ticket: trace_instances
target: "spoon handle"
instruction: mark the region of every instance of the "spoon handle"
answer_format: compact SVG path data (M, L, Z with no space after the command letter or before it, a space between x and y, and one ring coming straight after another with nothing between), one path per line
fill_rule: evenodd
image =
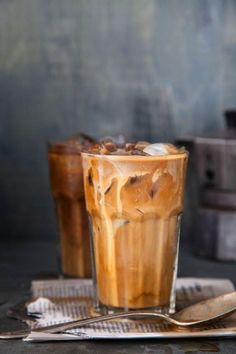
M141 316L144 317L157 317L175 325L180 325L179 321L177 321L167 315L166 315L152 311L137 311L133 312L122 312L106 315L94 317L83 319L74 320L69 322L42 327L36 328L31 331L39 332L54 333L61 332L83 326L99 322L106 321L114 319L123 318L136 318ZM23 338L27 336L31 332L30 328L25 330L16 331L8 332L0 332L0 339L4 339Z
M54 333L63 332L67 330L77 328L83 326L89 325L94 323L116 319L121 318L125 318L150 317L154 317L165 321L173 325L180 327L187 327L210 323L218 319L228 316L234 312L236 308L234 307L225 312L220 314L217 316L209 317L204 319L193 321L181 321L167 315L163 314L153 311L146 311L122 312L101 316L93 317L82 319L76 319L72 321L64 323L41 327L33 329L28 329L19 331L5 332L0 332L0 339L24 338L32 331L37 332Z

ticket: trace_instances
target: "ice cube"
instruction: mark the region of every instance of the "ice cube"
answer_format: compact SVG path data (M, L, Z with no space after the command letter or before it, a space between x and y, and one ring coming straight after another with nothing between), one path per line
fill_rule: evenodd
M151 144L144 148L143 152L144 152L150 155L155 156L167 155L168 153L168 151L165 145L166 144L160 143L154 143L156 144Z

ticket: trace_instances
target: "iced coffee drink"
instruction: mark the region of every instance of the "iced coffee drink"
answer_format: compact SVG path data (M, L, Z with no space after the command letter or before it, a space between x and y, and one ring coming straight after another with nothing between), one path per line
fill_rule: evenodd
M175 304L175 292L174 288L177 266L180 220L182 211L186 170L188 155L184 149L179 149L170 144L150 144L145 142L127 143L122 147L117 147L112 141L96 145L82 154L84 174L84 181L87 210L90 218L92 233L92 249L94 261L94 276L97 305L101 312L110 312L122 309L129 310L152 308L164 312L173 312Z
M87 215L85 207L81 154L81 148L87 148L94 143L93 139L82 134L73 138L60 142L54 143L50 143L48 147L48 152L50 179L52 192L55 203L59 232L60 240L61 259L62 271L64 275L74 277L91 277L90 245Z

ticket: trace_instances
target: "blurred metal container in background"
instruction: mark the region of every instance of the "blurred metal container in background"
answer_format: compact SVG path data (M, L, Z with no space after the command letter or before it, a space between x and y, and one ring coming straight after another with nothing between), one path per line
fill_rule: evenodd
M232 260L236 260L236 111L232 110L225 111L226 129L222 132L215 136L183 138L181 142L191 142L193 149L194 164L196 168L198 191L198 205L196 221L196 231L194 237L194 251L197 255L204 256L226 261Z

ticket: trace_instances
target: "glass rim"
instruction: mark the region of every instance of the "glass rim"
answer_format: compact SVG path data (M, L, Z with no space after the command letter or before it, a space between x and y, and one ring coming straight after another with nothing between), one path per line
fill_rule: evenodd
M81 155L81 146L77 146L61 141L50 141L46 143L48 153L59 153L63 154L70 153L77 154Z
M174 154L158 155L122 155L104 154L92 153L84 151L81 151L81 156L84 157L91 157L99 159L116 160L127 160L132 161L140 159L144 161L147 160L147 161L154 160L171 160L180 159L186 157L188 158L189 154L188 149L187 151L186 149Z

